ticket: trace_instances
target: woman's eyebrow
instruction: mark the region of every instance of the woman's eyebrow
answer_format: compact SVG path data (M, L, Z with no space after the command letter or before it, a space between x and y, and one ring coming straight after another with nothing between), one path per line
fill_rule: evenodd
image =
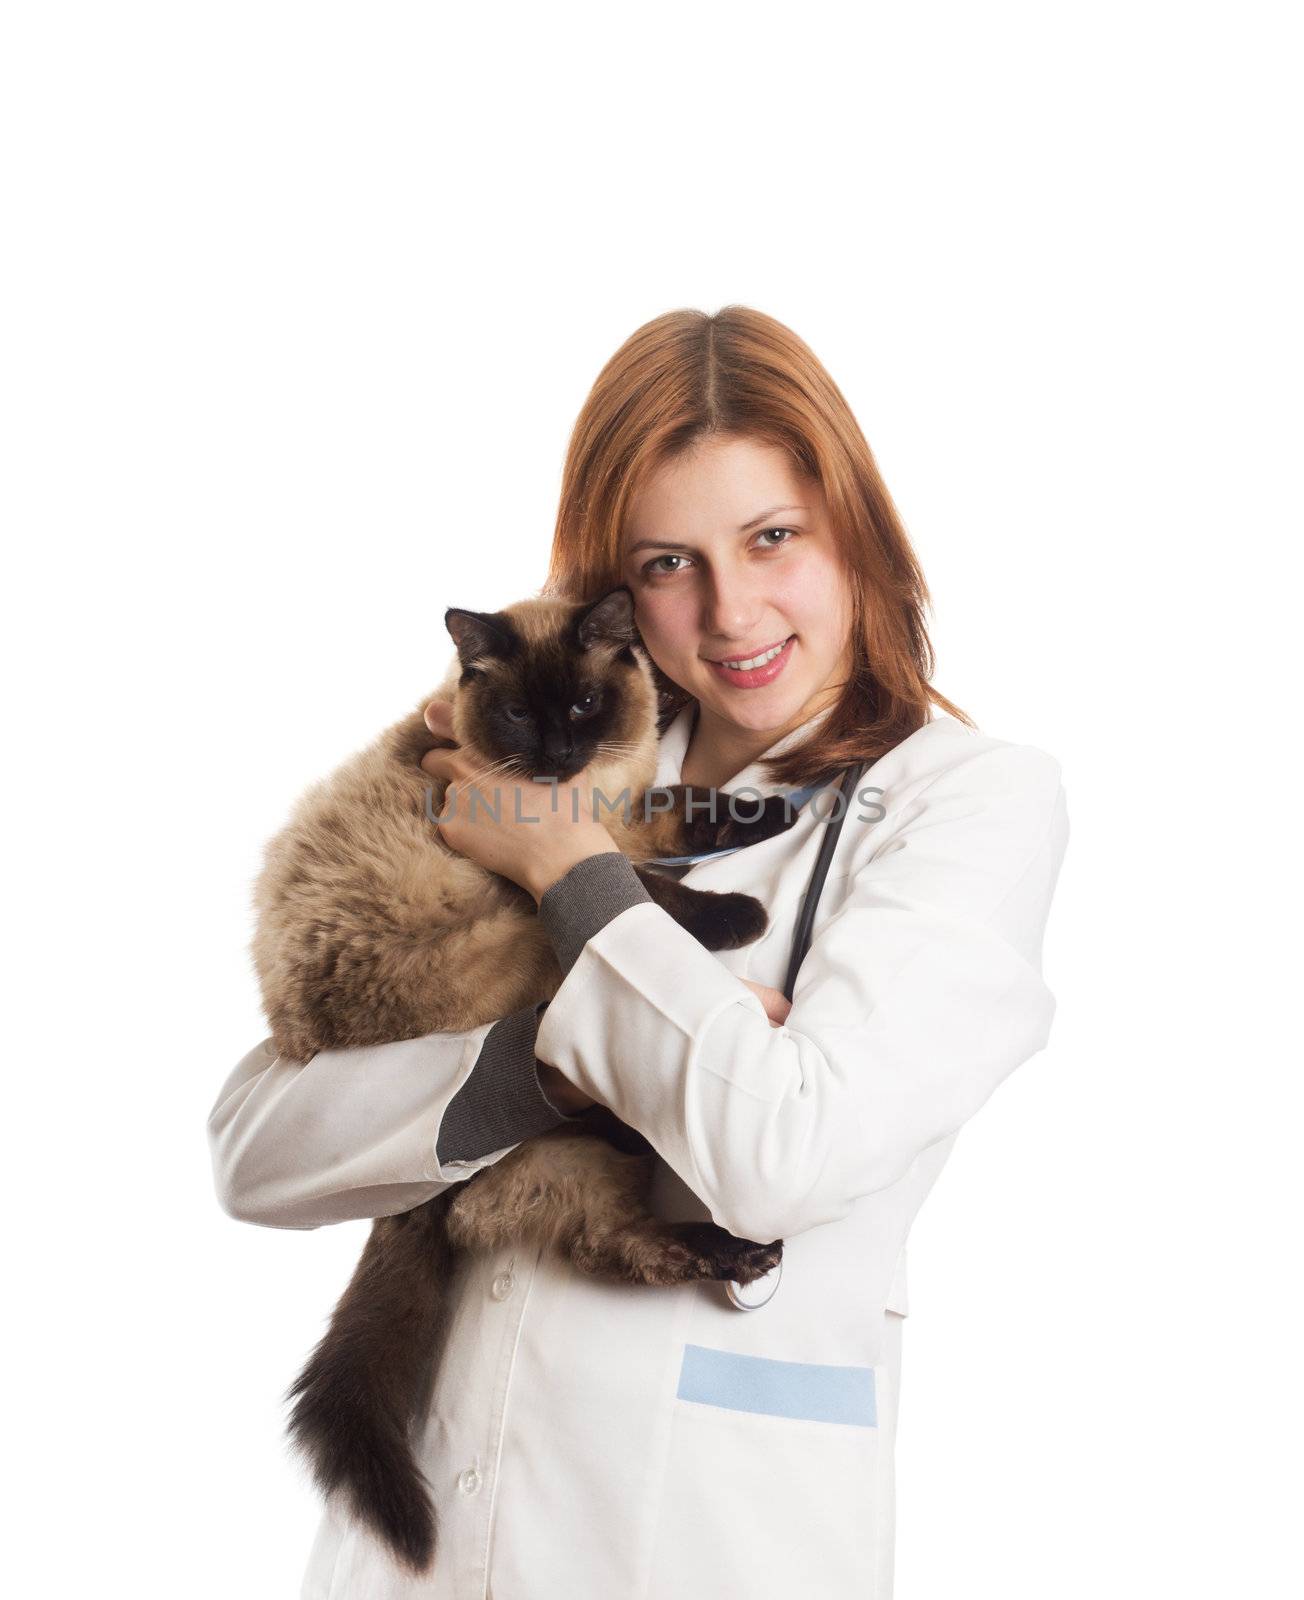
M800 511L805 512L808 508L796 505L780 505L769 508L741 526L738 531L745 532L759 523L764 521L773 516L783 512Z
M680 550L686 551L691 550L692 546L667 540L653 539L644 539L635 542L628 547L628 554L647 549Z
M656 539L643 539L635 542L628 547L629 554L646 549L680 550L691 551L694 547L688 544L670 540ZM743 533L778 513L795 511L804 512L810 508L796 505L770 507L739 527L738 532Z

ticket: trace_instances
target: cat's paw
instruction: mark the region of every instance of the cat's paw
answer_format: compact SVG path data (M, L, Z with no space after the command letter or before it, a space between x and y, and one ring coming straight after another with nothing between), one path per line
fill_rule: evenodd
M768 926L768 917L760 901L749 895L738 893L718 893L702 891L704 904L694 909L694 925L690 930L707 949L716 951L740 948L758 939Z
M781 834L791 828L799 813L786 794L767 796L754 816L755 802L749 798L736 804L732 796L725 797L730 820L721 841L731 846L745 846L767 840Z
M702 1265L701 1277L717 1281L734 1282L744 1286L762 1277L779 1265L783 1252L783 1240L777 1240L767 1244L737 1238L713 1222L679 1223L674 1231L682 1242L700 1258Z

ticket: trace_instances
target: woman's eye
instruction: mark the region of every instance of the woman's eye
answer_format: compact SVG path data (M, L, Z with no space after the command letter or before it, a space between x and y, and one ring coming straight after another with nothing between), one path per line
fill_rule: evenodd
M528 708L519 704L509 704L504 707L504 712L509 721L516 723L522 723L528 720L530 714Z
M645 565L644 572L653 576L673 574L681 570L683 565L688 563L688 558L678 554L669 554L655 558Z
M758 536L758 540L763 548L771 549L776 548L791 541L796 536L797 530L783 527L765 528Z
M597 710L597 695L591 693L577 700L570 708L569 714L572 720L582 720L592 715Z

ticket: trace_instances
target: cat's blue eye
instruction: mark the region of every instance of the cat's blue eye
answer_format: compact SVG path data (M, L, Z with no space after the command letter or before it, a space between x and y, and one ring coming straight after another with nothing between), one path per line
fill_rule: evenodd
M582 697L570 706L569 712L570 718L577 721L586 719L596 712L598 705L598 697L596 693L591 693Z
M516 723L522 723L529 720L530 713L527 707L519 704L509 704L504 707L504 712L509 721Z

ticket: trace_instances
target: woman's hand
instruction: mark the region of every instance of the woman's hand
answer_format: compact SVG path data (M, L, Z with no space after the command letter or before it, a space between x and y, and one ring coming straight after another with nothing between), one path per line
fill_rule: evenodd
M791 1002L778 990L743 979L744 984L755 993L761 1001L771 1025L779 1028L785 1022L791 1007Z
M537 1061L536 1074L542 1091L547 1099L562 1113L569 1116L579 1114L597 1103L553 1066L542 1061Z
M616 852L617 846L595 817L592 792L580 786L558 783L536 783L476 766L459 748L431 750L422 758L421 767L429 776L449 783L438 822L442 842L487 869L518 883L538 900L579 861L598 854ZM441 738L452 738L450 707L436 700L426 708L426 725Z

